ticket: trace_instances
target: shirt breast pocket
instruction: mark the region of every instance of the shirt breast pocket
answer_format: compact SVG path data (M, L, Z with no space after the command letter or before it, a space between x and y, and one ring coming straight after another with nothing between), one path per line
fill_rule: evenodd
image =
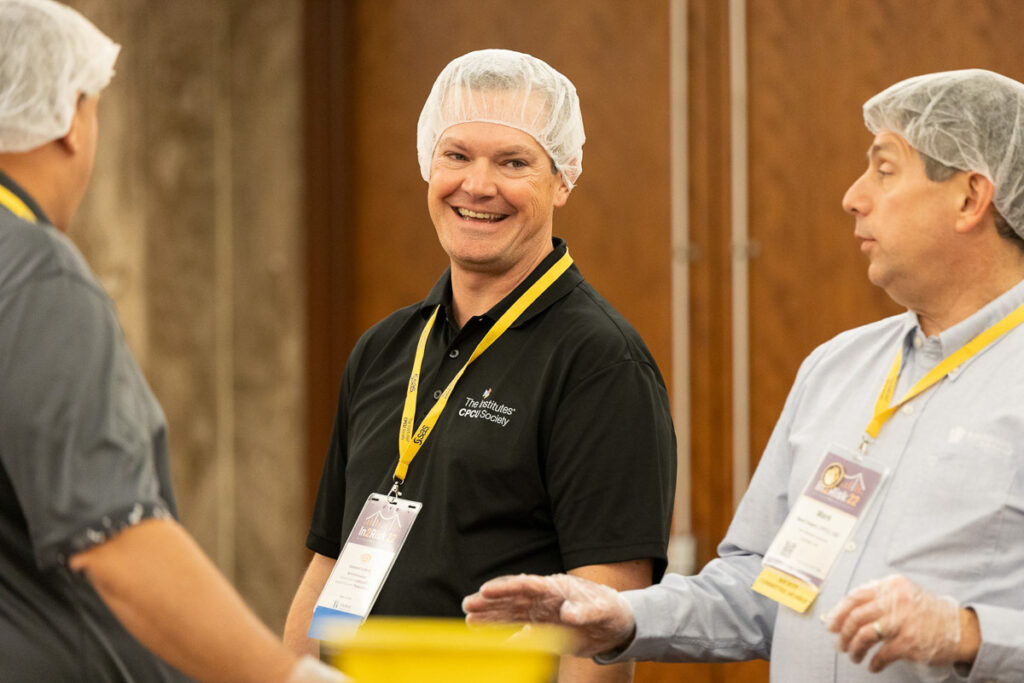
M990 435L973 433L964 430L963 440L946 444L942 451L917 458L900 477L900 490L892 492L903 500L902 512L895 524L885 560L897 571L957 581L980 579L990 574L1009 560L1007 553L1022 554L1019 539L1024 530L1022 511L1024 481L1021 481L1020 458L1014 455L1011 443Z

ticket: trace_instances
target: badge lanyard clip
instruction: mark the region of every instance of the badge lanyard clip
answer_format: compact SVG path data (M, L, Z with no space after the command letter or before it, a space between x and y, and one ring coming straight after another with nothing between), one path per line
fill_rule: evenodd
M401 487L404 484L404 480L395 477L391 488L387 496L388 502L394 504L402 496Z

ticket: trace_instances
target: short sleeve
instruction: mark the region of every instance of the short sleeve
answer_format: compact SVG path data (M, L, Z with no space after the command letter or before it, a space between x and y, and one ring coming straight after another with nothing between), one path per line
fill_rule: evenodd
M568 390L559 402L545 468L554 520L566 568L647 558L654 559L654 583L661 579L666 566L667 542L672 516L676 466L675 441L666 390L656 369L647 362L628 359L593 372Z
M61 273L25 283L0 297L0 353L4 382L0 397L0 460L9 478L25 518L37 563L41 568L62 561L67 556L101 542L120 529L148 517L171 516L174 502L160 484L154 443L163 441L163 418L128 349L111 302L97 286L72 274Z

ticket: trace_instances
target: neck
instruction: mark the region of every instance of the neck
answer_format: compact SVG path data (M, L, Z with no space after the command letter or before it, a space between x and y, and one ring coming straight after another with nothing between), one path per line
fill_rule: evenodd
M0 169L32 197L55 227L65 232L70 219L65 206L68 202L62 201L63 193L61 179L57 174L48 171L53 168L51 143L23 153L0 153Z
M917 315L923 333L927 336L934 336L966 319L1003 294L1024 280L1024 254L1016 246L1011 246L1012 252L999 262L991 261L960 276L948 280L955 284L934 301L910 307ZM966 289L957 285L962 282L976 283Z
M483 315L520 285L550 252L550 248L535 258L522 260L512 268L499 274L466 269L452 261L451 268L451 278L454 314L460 329L473 317Z

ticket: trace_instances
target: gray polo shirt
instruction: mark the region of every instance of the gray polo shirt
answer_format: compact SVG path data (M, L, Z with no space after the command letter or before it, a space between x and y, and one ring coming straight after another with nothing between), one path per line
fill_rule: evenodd
M183 680L183 676L143 648L118 622L86 580L66 566L69 555L103 542L119 531L146 518L175 516L162 412L129 352L113 305L70 240L50 225L36 203L14 181L0 173L0 183L23 201L39 219L37 223L19 219L0 204L0 681L150 681Z

